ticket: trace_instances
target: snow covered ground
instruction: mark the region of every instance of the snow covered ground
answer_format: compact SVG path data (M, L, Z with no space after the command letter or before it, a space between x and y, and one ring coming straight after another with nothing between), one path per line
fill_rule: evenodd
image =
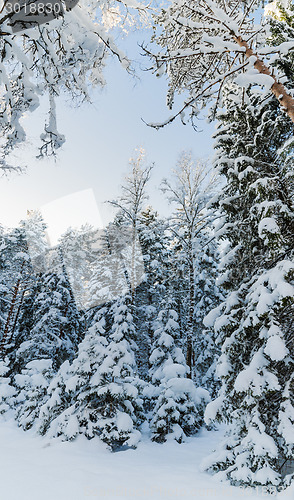
M25 432L17 428L14 422L6 422L0 421L0 500L84 500L93 498L111 500L115 499L188 500L206 500L249 499L256 500L269 495L261 490L248 492L220 482L206 473L200 472L199 465L203 457L207 456L222 436L222 431L207 432L203 431L196 437L185 444L169 443L161 445L144 441L140 443L138 449L115 453L109 452L99 440L88 441L83 437L72 443L66 442L50 441L46 438L36 437L30 432ZM294 500L294 487L278 495L278 500Z

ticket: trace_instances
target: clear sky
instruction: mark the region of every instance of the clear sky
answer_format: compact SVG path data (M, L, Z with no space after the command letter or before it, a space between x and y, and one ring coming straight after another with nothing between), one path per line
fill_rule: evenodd
M87 104L78 109L73 108L68 98L58 102L58 127L60 132L66 135L66 142L56 160L35 160L39 135L46 112L45 106L40 107L35 113L27 118L30 132L27 143L21 152L21 156L27 160L29 167L26 174L18 175L13 174L8 179L0 178L0 198L1 224L11 226L16 225L20 219L25 218L27 209L31 210L47 206L46 216L50 222L52 239L55 239L66 225L78 226L85 221L92 223L101 216L103 221L109 221L109 209L102 202L114 198L119 192L119 185L127 168L129 159L136 147L143 146L147 153L148 161L155 162L150 188L150 203L162 213L167 209L158 187L162 178L166 176L175 165L178 156L181 151L188 149L192 150L196 158L209 158L212 154L212 142L211 137L214 127L206 123L205 119L199 121L199 128L204 131L196 133L190 125L184 126L178 121L158 131L146 126L141 119L156 122L166 119L171 113L165 105L166 83L164 79L156 79L150 72L142 71L137 64L137 73L140 79L134 79L123 70L115 59L110 59L105 73L107 82L106 88L95 90L92 105ZM127 48L143 67L149 64L148 59L139 57L141 50L136 43L148 38L148 33L142 32L131 36L127 43ZM100 216L92 203L95 197ZM54 200L59 200L54 206ZM75 194L73 198L68 197Z

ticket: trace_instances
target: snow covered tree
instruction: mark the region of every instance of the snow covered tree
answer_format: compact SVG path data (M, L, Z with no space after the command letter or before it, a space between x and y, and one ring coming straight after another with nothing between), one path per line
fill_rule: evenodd
M9 288L7 280L9 273L8 268L11 263L7 256L6 247L6 242L5 237L4 230L1 225L0 230L0 324L1 340L2 338L4 329L5 329L6 316L9 305L7 298L9 295Z
M32 284L34 277L25 231L21 228L17 228L4 234L1 251L1 292L3 309L2 310L2 316L0 348L0 355L4 357L14 350L14 338L21 309L25 294Z
M95 0L88 2L82 0L73 8L65 9L59 4L62 15L46 24L38 24L38 15L31 23L31 16L24 25L18 20L10 3L5 10L1 20L1 60L2 68L1 87L2 91L0 128L2 139L1 144L2 148L1 169L8 169L19 165L10 165L6 157L14 147L26 140L26 134L22 120L28 111L33 112L39 107L41 96L46 96L49 101L49 112L44 131L41 136L42 144L40 156L54 153L64 142L64 136L58 132L57 125L55 100L62 92L67 91L72 99L77 103L90 99L89 93L92 87L105 85L103 71L108 55L114 55L125 69L130 71L130 62L114 41L114 31L123 30L145 22L148 11L147 5L127 0Z
M24 232L31 264L35 274L46 271L46 254L49 249L49 243L48 238L46 232L47 226L41 214L38 210L27 210L27 218L20 222L20 228L22 228Z
M213 219L213 212L206 211L206 206L213 193L215 180L205 164L194 160L190 152L185 152L180 156L172 181L165 179L162 184L162 189L167 195L169 201L174 208L170 221L169 227L174 236L174 269L172 273L174 282L175 296L177 296L182 309L180 313L186 318L183 330L184 334L183 342L186 347L186 357L190 378L192 374L194 351L195 304L195 278L199 270L196 266L202 252L201 241L203 242L203 233L208 225Z
M131 298L131 313L137 327L143 321L142 316L147 312L148 304L148 300L146 306L142 302L142 295L146 278L144 257L142 251L140 237L140 227L142 230L141 217L141 213L146 207L146 203L148 199L147 188L152 168L152 165L147 164L145 151L140 147L129 161L129 171L124 180L121 186L121 195L111 203L118 211L113 224L117 229L117 235L120 236L119 240L120 252L125 268L125 273ZM138 345L138 349L136 359L141 377L146 376L146 368L148 361L148 339L144 333L136 339ZM120 243L124 242L124 248Z
M185 437L196 433L203 423L204 408L209 399L209 395L207 391L195 387L191 379L186 378L189 373L189 368L186 363L181 348L177 347L177 343L179 335L179 326L177 322L178 316L174 309L171 300L162 303L157 322L158 327L155 331L153 349L150 358L150 377L154 387L153 397L156 401L153 410L153 415L150 425L153 441L164 442L168 439L174 439L180 443L184 441Z
M157 327L152 348L152 353L150 357L150 368L149 373L153 384L158 385L165 376L164 366L168 367L171 364L178 368L178 371L181 376L186 376L189 370L182 352L181 348L177 347L175 342L179 340L179 332L178 315L172 306L176 305L170 300L163 300L160 306L160 311L157 318Z
M12 383L10 375L9 358L0 359L0 415L4 414L13 408L14 408L15 402L16 391Z
M213 331L205 326L204 320L208 313L220 303L224 298L217 283L218 276L219 256L219 252L217 244L213 236L213 232L210 228L203 232L198 241L199 250L196 252L194 285L195 289L194 336L194 354L193 379L196 386L205 388L209 391L211 395L214 395L219 387L219 382L216 376L216 365L220 352L219 345L216 344L216 339Z
M226 109L219 114L220 126L216 133L217 145L216 165L227 181L218 202L224 216L219 225L218 236L226 242L221 262L223 274L220 281L228 293L226 300L206 317L205 325L213 327L222 349L217 371L222 383L219 397L209 405L206 414L207 423L215 419L231 423L231 429L221 449L206 462L208 470L219 471L220 477L229 478L233 484L265 485L286 486L293 477L294 469L286 478L283 472L283 464L290 464L293 457L294 445L293 373L294 369L293 348L294 270L293 225L293 169L280 152L286 149L282 146L293 136L293 125L280 110L275 98L269 97L262 100L249 90L243 96L243 103L239 105L238 87L232 85L227 88Z
M89 438L93 437L96 433L97 412L95 406L97 399L97 379L97 375L100 366L105 356L105 351L108 343L105 337L104 322L104 318L100 317L94 325L90 327L84 339L79 346L78 354L71 365L69 361L65 361L60 368L48 387L47 396L44 400L40 408L39 416L37 426L38 432L53 437L61 436L67 440L72 440L79 434L84 434Z
M91 277L91 266L95 260L97 251L94 247L96 243L98 231L93 229L90 225L86 224L77 229L69 227L59 240L59 245L62 251L63 263L65 267L66 271L77 306L80 310L85 309L88 301L88 289L87 284Z
M231 308L228 301L223 316L216 318L215 329L228 335L224 342L218 368L218 373L222 381L222 387L218 398L208 406L205 417L207 423L216 420L229 422L232 426L220 449L207 460L205 465L208 470L217 471L222 478L229 478L232 484L264 485L287 486L294 477L293 460L294 445L293 440L294 422L293 377L294 364L293 355L293 328L288 317L293 317L294 301L294 264L288 260L283 261L250 280L249 284L241 287L240 293L230 294L228 300L236 300ZM288 464L289 474L285 477L282 468Z
M141 375L146 379L148 378L148 372L150 351L153 340L155 324L161 301L165 293L167 284L170 278L170 237L167 233L168 224L166 220L160 219L157 213L149 206L140 213L138 228L138 238L140 245L144 267L144 274L142 277L142 281L136 290L136 320L140 330L140 335L137 341L139 349L138 356L138 363Z
M37 359L39 360L30 361L22 371L20 374L16 374L14 378L14 383L17 393L15 400L15 417L19 425L25 430L30 429L33 425L39 414L40 405L46 395L49 384L53 376L54 372L52 368L52 360L48 359Z
M97 307L101 307L114 301L124 294L128 287L128 283L126 271L126 265L123 256L123 252L127 243L124 231L114 223L110 222L107 227L99 232L99 236L97 242L99 249L95 259L91 267L91 274L88 285L88 294L89 298L87 306L95 311Z
M152 165L146 165L145 152L142 147L136 151L136 155L129 160L130 170L121 187L121 195L118 199L111 202L113 206L119 209L119 217L122 225L125 224L130 227L131 234L130 237L130 253L128 270L132 303L134 304L136 288L140 282L142 265L138 260L141 256L140 245L138 241L138 233L139 217L144 205L148 198L146 187L150 177Z
M99 370L101 381L101 386L98 392L98 410L101 416L99 424L100 430L100 438L110 446L113 450L124 445L131 446L136 446L140 438L140 433L137 428L143 421L142 401L139 396L137 387L141 385L136 376L136 365L134 353L136 335L132 316L129 311L129 307L131 302L131 297L126 295L114 303L113 308L113 323L110 336L109 335L110 342L106 352L106 356Z
M293 49L293 31L285 22L285 13L293 19L293 9L292 2L288 0L269 2L254 0L248 3L241 0L185 0L173 0L169 8L164 8L156 18L159 33L153 37L163 50L156 54L146 51L155 62L155 68L157 76L167 73L169 80L169 89L167 99L168 107L173 108L175 92L188 92L188 96L179 111L162 124L152 124L156 128L163 126L180 116L185 123L185 113L189 113L191 119L197 116L204 105L212 102L214 114L222 103L224 89L227 83L233 81L241 86L256 85L267 93L272 92L283 110L294 122L294 97L285 74L276 64L277 60L281 59ZM284 33L290 34L287 40L275 39L272 44L271 19L272 6L276 10L283 8L283 13L280 17L280 23L284 25ZM259 21L261 16L260 7L269 4L265 16Z
M105 336L103 317L94 325L90 328L84 340L80 345L78 355L71 365L62 365L56 377L49 388L50 397L40 411L40 421L39 428L41 433L47 433L52 436L61 436L66 439L73 439L79 434L83 434L90 438L98 436L113 450L125 446L136 446L141 434L137 429L143 418L141 403L138 393L138 382L135 375L135 361L132 349L134 334L132 318L128 311L129 297L126 296L117 300L112 307L113 322L108 341Z
M78 344L81 339L82 333L82 325L80 316L70 289L70 285L64 269L60 269L55 272L48 272L43 276L40 277L33 295L29 294L24 303L22 309L22 314L19 321L19 333L18 348L15 354L15 365L18 366L18 371L23 368L27 362L40 359L51 359L53 362L53 368L56 369L67 359L73 359Z
M168 225L166 221L160 218L158 214L151 206L148 206L140 212L138 231L138 235L144 263L145 278L148 288L148 292L152 297L149 302L158 303L164 290L168 272L168 266L170 238L167 234L168 229Z
M5 355L11 355L14 350L16 337L18 337L18 326L24 302L30 292L36 285L38 273L43 272L46 268L46 252L48 248L45 231L46 231L46 226L39 211L28 211L28 216L26 220L21 221L19 227L12 230L7 230L2 236L1 259L0 279L1 285L0 297L2 298L2 321L0 325L0 351Z

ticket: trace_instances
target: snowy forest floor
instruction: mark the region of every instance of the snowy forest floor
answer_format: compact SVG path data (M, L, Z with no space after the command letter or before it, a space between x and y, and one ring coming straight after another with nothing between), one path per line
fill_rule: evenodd
M249 499L256 500L265 496L271 496L261 491L247 491L220 482L214 477L200 471L199 466L203 458L207 456L222 437L223 431L201 431L198 436L181 445L172 442L161 445L146 440L141 442L136 450L130 450L113 453L107 450L104 444L97 439L89 441L82 437L74 442L63 442L35 436L31 431L25 432L18 428L14 422L0 421L0 500L83 500L89 498L112 500L128 499L132 500L143 499L160 500L189 499L206 500ZM277 495L279 500L293 500L294 496L294 486Z

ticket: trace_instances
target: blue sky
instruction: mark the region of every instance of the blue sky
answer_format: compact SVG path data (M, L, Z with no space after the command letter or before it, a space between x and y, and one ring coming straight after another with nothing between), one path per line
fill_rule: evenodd
M136 43L148 38L148 33L143 32L130 37L126 45L133 58L141 63L136 65L139 78L134 79L123 70L115 59L110 59L105 74L108 85L103 89L97 89L93 95L93 103L84 105L78 109L73 107L68 98L58 102L58 123L59 131L66 135L66 142L56 160L35 160L38 136L42 129L42 121L46 114L45 106L41 106L35 113L27 118L30 132L27 143L20 154L27 160L29 167L25 175L13 175L8 179L0 178L0 196L1 223L5 225L16 225L19 220L25 217L27 209L36 209L48 204L54 208L54 201L66 196L68 210L62 210L60 203L55 215L59 222L64 217L64 225L78 225L83 220L90 220L89 214L93 207L93 200L89 194L90 189L105 220L109 218L108 210L102 204L105 200L114 198L119 193L119 185L128 166L128 160L136 147L143 146L147 153L148 161L155 163L150 188L150 203L161 212L167 211L158 187L162 178L166 176L175 165L179 153L184 150L192 150L196 158L209 158L212 154L212 144L211 135L215 126L207 124L204 118L198 122L202 132L196 133L190 125L184 126L178 121L158 131L146 126L141 120L158 122L167 118L171 114L165 105L166 83L165 78L157 79L149 72L140 70L140 65L147 66L150 62L145 58L140 58L141 50ZM70 208L69 195L80 191L85 191L79 200L76 196L73 202L82 215L76 224L76 216ZM54 209L50 222L54 227Z

